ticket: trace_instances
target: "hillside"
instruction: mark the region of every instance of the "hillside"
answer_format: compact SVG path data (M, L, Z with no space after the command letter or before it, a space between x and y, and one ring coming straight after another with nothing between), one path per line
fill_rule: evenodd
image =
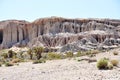
M31 47L29 48L36 46L42 46L46 48L52 48L56 50L54 51L58 51L62 52L70 50L73 51L85 50L96 49L111 49L120 46L120 20L110 19L67 19L59 17L52 17L48 18L42 18L38 19L33 22L29 22L20 20L11 20L1 21L0 24L0 49L9 48L13 46L21 47L26 46Z

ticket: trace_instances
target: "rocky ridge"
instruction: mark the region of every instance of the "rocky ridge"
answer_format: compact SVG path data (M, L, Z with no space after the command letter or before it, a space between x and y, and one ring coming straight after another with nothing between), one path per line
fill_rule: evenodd
M13 46L20 46L18 47L25 46L31 47L38 46L42 46L48 48L55 48L59 51L62 52L70 50L75 51L81 50L100 49L107 49L114 48L120 46L120 20L110 19L67 19L59 17L52 17L48 18L44 18L38 19L33 22L30 23L30 22L19 20L13 20L1 21L0 24L0 47L1 49L5 48L9 48Z

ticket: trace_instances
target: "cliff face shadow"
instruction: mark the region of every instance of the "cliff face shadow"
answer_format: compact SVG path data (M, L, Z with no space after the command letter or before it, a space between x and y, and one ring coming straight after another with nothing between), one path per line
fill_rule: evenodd
M0 30L0 45L2 43L3 39L3 30Z

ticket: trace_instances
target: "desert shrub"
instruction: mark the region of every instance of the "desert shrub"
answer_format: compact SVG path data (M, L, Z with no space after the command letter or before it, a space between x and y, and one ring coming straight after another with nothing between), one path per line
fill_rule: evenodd
M51 60L54 59L61 59L61 54L53 53L51 52L47 54L47 58Z
M114 55L118 55L118 52L116 51L113 52Z
M109 63L108 65L108 69L111 69L109 70L113 69L113 64Z
M11 66L13 66L13 64L9 62L6 62L5 65L6 67Z
M42 47L35 47L34 46L33 51L35 54L37 58L38 61L42 56L41 55L41 54L44 50L44 48Z
M97 50L88 50L90 51L86 51L85 54L88 55L94 55L99 53L99 51Z
M30 49L26 52L30 55L30 59L32 59L33 58L32 49Z
M14 59L10 62L13 63L17 63L22 61L18 58Z
M39 59L41 60L35 60L34 59L33 64L43 63L47 62L43 59Z
M16 55L17 53L11 50L9 50L7 56L8 54L8 58L16 58Z
M4 58L0 58L0 63L5 63L6 61L6 59Z
M113 66L117 66L119 62L118 60L112 60L110 61Z
M65 53L67 58L68 56L70 58L74 56L73 52L67 52Z
M98 70L99 69L107 69L108 64L108 60L107 60L103 58L104 59L100 59L97 63Z
M80 51L78 51L76 55L76 57L78 57L82 56L82 52Z
M6 59L7 57L8 59L8 57L7 53L2 53L1 56Z

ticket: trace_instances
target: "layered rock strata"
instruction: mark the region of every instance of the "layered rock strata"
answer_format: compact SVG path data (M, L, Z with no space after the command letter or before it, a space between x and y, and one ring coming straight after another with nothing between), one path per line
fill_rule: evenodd
M0 24L0 45L1 49L5 48L9 48L13 46L27 46L31 47L36 46L42 46L50 48L51 47L57 48L61 48L60 51L62 48L63 47L69 45L67 44L78 47L79 48L75 50L77 50L81 49L83 46L87 46L85 48L92 45L92 47L90 47L90 49L97 48L101 45L104 46L110 46L115 45L119 46L120 42L120 20L108 19L68 19L57 17L51 17L49 18L43 18L36 20L35 21L31 23L26 21L18 20L13 20L1 21Z

